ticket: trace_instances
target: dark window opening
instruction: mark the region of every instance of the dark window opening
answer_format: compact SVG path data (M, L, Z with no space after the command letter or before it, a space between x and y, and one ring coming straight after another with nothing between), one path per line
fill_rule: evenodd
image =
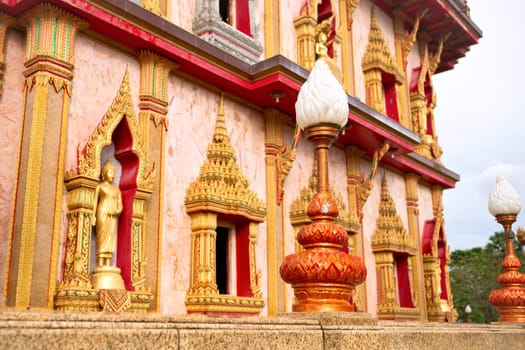
M229 23L229 6L230 8L229 0L219 0L219 10L221 18L221 20L227 23Z
M228 294L228 251L229 229L225 227L218 226L216 230L217 235L216 238L216 283L220 294Z

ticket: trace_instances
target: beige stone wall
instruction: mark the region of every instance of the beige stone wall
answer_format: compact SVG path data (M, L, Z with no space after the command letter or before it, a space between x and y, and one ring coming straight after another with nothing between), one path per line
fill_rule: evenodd
M416 41L412 49L407 58L407 74L408 78L407 82L410 84L412 77L412 73L413 69L419 67L421 64L420 52L418 51L420 50L419 43Z
M8 30L6 36L6 45L9 49L6 54L5 74L3 78L3 92L0 98L0 124L2 129L0 133L0 225L0 266L0 289L3 301L7 264L9 234L13 209L13 195L16 184L20 135L22 126L21 116L23 103L22 99L23 87L23 79L25 43L25 33L14 30Z
M354 61L355 73L354 80L355 78L356 96L363 101L366 101L366 97L365 82L362 67L362 60L366 50L368 39L370 24L370 17L371 5L369 1L360 1L353 14L353 20L352 29L354 37Z
M100 121L108 110L120 87L126 70L129 72L131 94L134 101L135 111L138 117L139 63L135 56L129 55L85 34L79 33L75 41L75 62L73 85L70 107L67 143L66 150L66 170L73 168L77 163L77 145L84 146Z
M297 42L297 36L295 28L293 21L299 14L301 9L305 3L305 1L281 1L281 25L280 23L281 30L281 54L286 57L295 62L296 62L297 58L297 50L296 46Z
M168 0L168 4L169 3L167 20L168 20L178 26L191 33L192 31L192 25L193 19L195 15L196 5L195 7L196 0L178 0L174 1Z

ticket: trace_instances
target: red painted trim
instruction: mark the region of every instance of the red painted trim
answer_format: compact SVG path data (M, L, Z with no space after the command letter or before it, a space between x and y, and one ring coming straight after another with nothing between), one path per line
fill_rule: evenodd
M439 184L447 188L451 188L455 187L456 181L450 179L444 176L442 176L438 173L431 170L423 166L414 163L408 159L403 157L396 157L395 161L400 164L409 168L409 171L423 176L426 181L432 184Z
M384 138L391 141L397 145L403 148L408 152L412 152L416 149L414 145L392 134L385 130L370 122L358 115L351 112L349 114L349 120L351 123L355 123L360 125L367 129L371 130L375 134Z
M251 297L253 296L251 288L250 277L250 268L249 245L249 223L241 223L236 225L236 250L237 284L237 296L247 297Z
M429 220L425 221L424 226L423 232L422 247L422 251L423 255L432 255L432 244L433 234L435 226L435 219L431 219L433 220Z
M447 248L447 244L444 238L443 227L440 227L438 243L438 255L440 266L441 288L441 292L440 299L449 301L448 290L447 291L446 269L447 261L446 256Z
M383 87L385 95L385 106L387 115L395 121L399 123L399 118L398 111L396 91L395 87L395 83L389 83L384 83Z
M476 34L475 34L464 24L464 20L460 18L459 17L456 13L456 12L451 9L443 0L433 0L438 4L439 4L444 11L467 33L472 40L476 43L478 42L478 38Z
M116 128L113 134L113 142L115 146L115 158L120 162L122 169L119 185L122 195L122 200L123 210L119 217L117 256L117 266L121 269L121 273L127 290L134 291L131 279L132 261L132 226L133 204L137 188L136 181L139 165L139 160L137 155L132 151L133 141L130 130L125 116Z
M236 28L240 31L249 36L251 36L250 13L248 0L236 0Z
M398 287L399 299L399 306L405 308L415 308L412 300L410 284L409 276L408 261L408 256L403 255L401 256L395 256L395 262L396 266Z

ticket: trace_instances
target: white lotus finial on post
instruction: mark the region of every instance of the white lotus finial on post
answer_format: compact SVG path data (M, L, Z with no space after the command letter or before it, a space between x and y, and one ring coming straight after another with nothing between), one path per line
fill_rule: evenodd
M295 312L355 312L355 306L352 302L352 294L356 286L362 283L366 277L366 267L360 258L342 251L343 244L348 238L346 230L341 225L334 223L338 213L337 204L330 194L328 174L328 152L332 143L336 141L340 130L348 122L348 98L342 87L324 61L320 59L316 61L307 81L302 86L295 106L297 123L305 132L306 138L315 145L317 164L317 191L306 210L313 223L302 227L297 236L297 241L304 247L304 251L286 256L280 268L280 275L286 282L291 284L294 290L295 300L291 310Z
M345 126L348 120L348 100L347 95L338 80L332 73L326 63L321 59L316 61L312 70L307 80L300 89L295 106L297 123L304 130L312 126L322 124L333 124L341 128Z
M500 315L498 319L499 322L525 322L525 289L523 286L525 283L525 274L519 272L521 265L519 258L515 255L514 246L514 233L512 230L512 225L516 220L517 216L521 209L521 205L519 196L509 182L502 176L498 176L494 187L489 196L488 208L490 212L503 227L506 243L506 254L501 265L504 271L498 277L498 283L503 287L496 290L492 290L489 296L490 303L496 307Z
M521 211L521 206L520 197L510 183L502 176L498 174L496 181L496 183L492 191L489 196L488 208L490 212L493 216L506 215L516 215Z

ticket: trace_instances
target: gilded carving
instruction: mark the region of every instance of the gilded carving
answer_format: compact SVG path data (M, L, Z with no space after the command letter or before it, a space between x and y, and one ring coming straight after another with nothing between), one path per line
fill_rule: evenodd
M346 7L347 25L347 29L349 32L352 28L353 18L353 13L355 9L358 5L360 1L361 0L346 0Z
M166 131L168 127L168 121L166 117L168 104L168 96L167 87L168 77L171 71L177 69L178 65L171 61L153 52L146 50L141 50L138 55L141 68L141 73L139 98L140 118L142 124L145 124L147 120L152 120L155 127L162 126ZM148 133L144 132L145 137L148 137Z
M147 160L146 152L142 138L139 137L138 124L134 109L130 90L128 73L126 72L121 86L109 109L102 119L84 147L79 146L77 150L78 163L78 167L70 170L66 174L66 179L72 178L80 175L94 179L98 179L101 166L101 153L103 148L112 144L112 136L115 129L123 118L125 118L133 137L134 141L132 147L132 151L138 155L141 160L137 176L137 186L146 190L151 190L156 171L154 166L150 166Z
M249 187L249 183L247 179L242 173L228 136L224 114L224 97L221 93L220 105L214 133L211 142L208 147L206 162L202 165L198 178L188 187L185 199L186 210L190 214L192 222L192 246L190 286L185 299L186 308L188 312L222 313L226 312L233 313L258 314L264 306L259 284L260 280L255 264L256 229L258 224L263 221L266 215L265 205ZM242 218L249 221L249 241L248 245L249 265L249 280L252 297L219 294L216 278L216 239L217 219L218 215L229 215Z
M21 20L27 29L26 52L26 62L30 62L43 56L50 57L58 61L60 66L66 64L68 71L73 67L74 53L74 41L76 31L87 27L86 22L71 14L48 3L42 3L36 5L27 12Z
M439 43L437 48L434 53L429 53L429 69L432 75L436 72L439 65L441 61L441 56L443 49L444 44L446 40L450 37L451 33L450 32L440 38Z
M92 228L91 224L95 198L95 190L99 182L100 166L102 149L112 144L113 133L121 121L125 119L133 141L130 150L137 155L139 162L137 177L137 189L132 204L131 251L131 283L135 290L126 292L123 300L131 300L131 309L115 303L110 309L126 310L133 312L142 312L148 309L153 297L145 286L146 278L144 271L146 260L144 256L145 234L145 202L149 198L155 171L148 163L148 155L144 148L142 136L139 131L131 97L128 72L126 72L119 90L110 107L88 140L84 148L78 147L78 165L65 173L65 184L67 192L68 218L64 279L59 283L55 297L55 308L65 311L101 311L101 295L90 282L90 256L95 253L91 251Z
M373 235L371 244L376 260L376 267L378 278L378 318L387 319L405 318L414 319L419 317L419 310L413 283L412 259L417 253L416 241L407 232L398 214L393 200L389 192L386 177L383 177L381 192L381 199L379 207L379 216L376 222L376 229ZM410 296L412 307L402 307L400 302L398 290L397 275L395 272L397 264L396 256L405 256L407 263L406 271L410 290Z
M11 306L28 307L33 301L41 307L52 307L55 283L41 283L37 288L31 285L35 262L35 254L43 254L50 260L48 277L50 282L56 280L56 264L60 226L62 202L62 169L65 156L65 141L67 130L67 113L71 88L72 68L71 61L66 59L70 52L62 49L62 45L72 45L69 49L73 50L73 37L81 22L64 12L48 4L42 4L34 7L21 17L19 23L25 25L27 34L23 92L24 128L27 129L27 140L22 143L23 153L28 156L22 158L18 173L19 181L24 186L17 189L17 202L21 203L20 216L13 216L14 226L23 228L12 232L8 237L16 237L18 247L14 247L12 241L8 245L13 249L17 249L19 253L12 262L13 269L9 272L13 287L7 289L8 302ZM57 156L48 167L56 169L58 173L42 172L45 155L44 147L49 138L61 140L46 151ZM49 204L57 210L47 218L35 205L44 196L53 200ZM43 239L50 243L50 250L35 252L35 245L38 230L43 235ZM11 19L5 16L0 18L0 28L3 32L1 40L5 45L5 29ZM51 35L53 39L49 49L45 43L34 41L44 35ZM53 182L49 190L42 190L41 183ZM48 107L50 103L58 104L59 108L51 110ZM67 26L67 38L63 35ZM40 296L47 294L47 300ZM31 295L39 295L36 299Z
M432 81L432 76L439 63L432 60L436 60L429 54L427 42L421 42L421 66L412 74L418 74L417 80L410 88L410 95L412 123L413 130L420 135L422 143L416 147L416 152L430 159L439 161L443 152L438 142L438 136L433 133L428 132L428 130L435 130L434 121L434 110L436 106L436 96L434 92ZM438 49L439 52L442 48L443 40L442 40Z
M312 69L317 57L324 57L332 70L337 73L339 70L332 58L328 56L328 48L332 45L333 57L336 57L336 50L333 46L333 42L339 44L341 40L337 33L337 27L335 14L333 13L330 17L320 20L318 14L318 6L324 1L320 0L308 0L300 12L300 15L294 19L297 37L297 62L308 70ZM330 8L335 10L332 0L324 0L330 2ZM336 76L341 80L340 71Z
M453 299L449 275L450 251L447 245L443 256L439 257L438 243L441 238L446 245L444 234L442 233L444 222L442 212L439 208L436 215L433 220L433 230L430 237L423 237L423 259L427 313L429 321L444 321L449 317L455 318ZM442 286L445 285L446 291L447 299L442 299ZM433 200L435 206L441 206L441 199L437 203ZM441 265L441 259L444 259L444 266ZM446 279L442 284L442 278Z
M398 40L400 40L402 49L402 68L406 70L407 58L415 43L417 39L417 35L419 28L421 19L428 13L428 8L426 8L419 12L417 16L412 29L410 32L404 31L400 33L396 32Z
M380 70L395 76L397 82L401 83L405 80L403 74L399 71L395 62L386 43L380 27L377 21L374 11L372 11L370 25L370 29L366 51L362 61L362 66L365 73L365 80L367 71Z

